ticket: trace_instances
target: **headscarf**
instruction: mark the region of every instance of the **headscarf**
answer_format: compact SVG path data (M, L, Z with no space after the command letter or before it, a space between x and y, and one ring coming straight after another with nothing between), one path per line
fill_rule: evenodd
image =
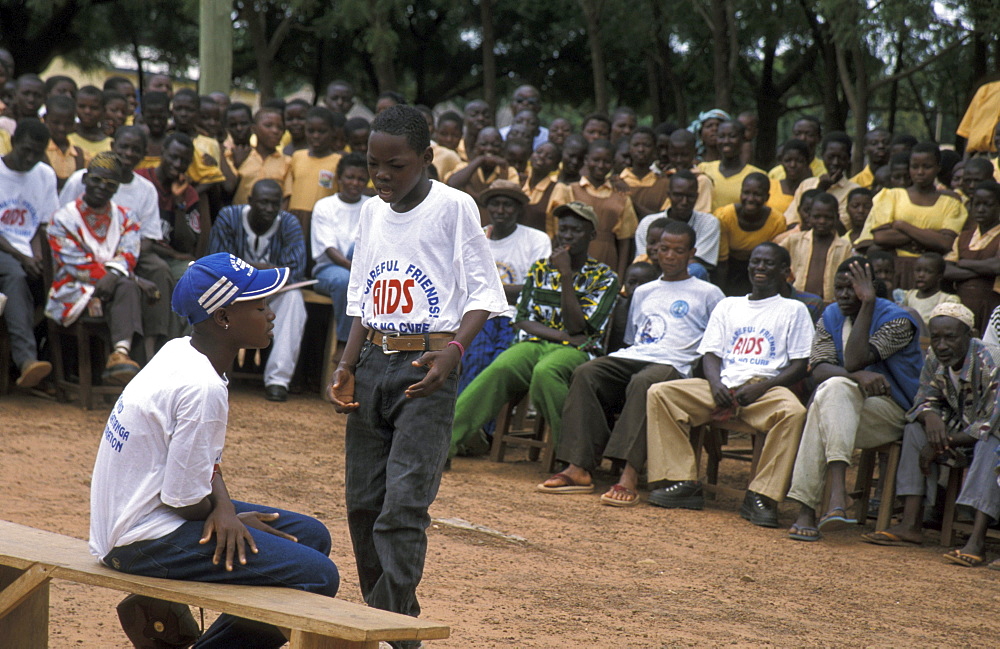
M701 132L703 123L709 119L717 119L721 121L730 121L732 118L728 113L720 109L710 109L710 110L700 113L696 119L690 124L687 130L693 133L696 137L696 149L699 157L703 156L705 151L705 146L701 138Z

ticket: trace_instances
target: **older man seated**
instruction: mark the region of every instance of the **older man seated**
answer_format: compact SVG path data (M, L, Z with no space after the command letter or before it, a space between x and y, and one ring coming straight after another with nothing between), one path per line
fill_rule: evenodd
M1000 517L1000 487L997 480L997 452L1000 448L998 389L1000 378L999 350L973 338L974 315L966 306L943 302L932 311L929 326L932 353L927 355L914 405L907 415L909 423L904 430L902 451L897 476L897 494L904 499L904 512L899 524L882 531L862 535L863 540L880 545L920 545L922 541L922 506L926 484L936 483L939 464L946 463L958 468L966 465L971 447L971 458L957 503L975 509L973 530L966 544L945 554L948 560L967 567L981 566L985 561L984 544L988 525Z
M810 360L811 374L819 385L813 396L799 448L788 498L801 503L800 515L789 530L790 539L813 542L820 538L820 530L834 530L856 522L847 517L846 472L854 448L873 448L898 439L902 434L906 412L913 402L923 361L918 336L919 326L913 316L890 301L877 297L870 263L864 257L852 257L841 263L835 271L834 291L837 301L827 307L817 327ZM821 504L825 477L828 470L832 476L829 509L816 525L816 510Z
M801 302L780 296L790 265L789 252L770 241L755 246L747 264L752 291L748 296L724 298L713 312L698 350L703 355L704 379L675 380L652 385L647 396L649 482L665 481L668 485L651 491L649 503L666 508L703 509L704 497L688 432L692 427L730 419L741 421L757 431L767 433L758 469L740 509L740 515L757 526L778 527L777 502L783 499L788 487L807 411L789 388L805 377L814 329L806 307Z

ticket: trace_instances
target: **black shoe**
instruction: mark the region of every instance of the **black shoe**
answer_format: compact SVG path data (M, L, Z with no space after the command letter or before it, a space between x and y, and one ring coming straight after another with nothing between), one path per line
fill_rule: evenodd
M704 506L704 497L701 482L691 480L674 482L668 486L651 491L648 500L651 504L666 508L680 508L696 510L702 510Z
M287 401L288 389L279 385L270 385L265 387L265 397L267 401L282 402Z
M740 515L745 519L756 525L764 527L774 528L778 527L777 505L774 501L767 497L757 493L748 490L739 511Z

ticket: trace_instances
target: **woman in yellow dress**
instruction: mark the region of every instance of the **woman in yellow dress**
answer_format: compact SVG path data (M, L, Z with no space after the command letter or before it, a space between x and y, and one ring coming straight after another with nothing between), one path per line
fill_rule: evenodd
M763 172L753 172L743 180L739 203L730 204L716 210L714 214L720 221L719 270L722 290L729 296L746 295L751 288L748 276L748 263L751 252L758 244L772 240L787 229L784 215L768 206L770 181Z

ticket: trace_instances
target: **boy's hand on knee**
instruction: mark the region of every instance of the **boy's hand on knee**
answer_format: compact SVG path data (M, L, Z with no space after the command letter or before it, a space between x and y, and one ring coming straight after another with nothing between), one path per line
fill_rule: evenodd
M408 387L405 392L406 398L417 398L429 396L440 388L458 364L461 358L461 352L456 345L448 345L444 350L427 352L411 363L415 367L425 366L430 369L421 381Z
M330 384L327 389L327 398L334 405L335 409L338 413L349 413L358 409L359 405L354 399L354 392L355 382L353 372L342 366L338 366L334 373Z
M235 512L222 512L217 506L206 519L200 544L207 544L214 533L216 537L216 548L212 559L213 565L219 565L225 555L225 567L226 571L232 571L234 557L238 560L240 565L246 565L246 545L249 545L252 552L257 554L258 550L254 540L247 527Z
M298 542L297 538L291 535L277 529L266 523L279 519L280 514L276 512L267 513L263 512L252 511L238 514L239 518L247 528L253 528L294 542Z

